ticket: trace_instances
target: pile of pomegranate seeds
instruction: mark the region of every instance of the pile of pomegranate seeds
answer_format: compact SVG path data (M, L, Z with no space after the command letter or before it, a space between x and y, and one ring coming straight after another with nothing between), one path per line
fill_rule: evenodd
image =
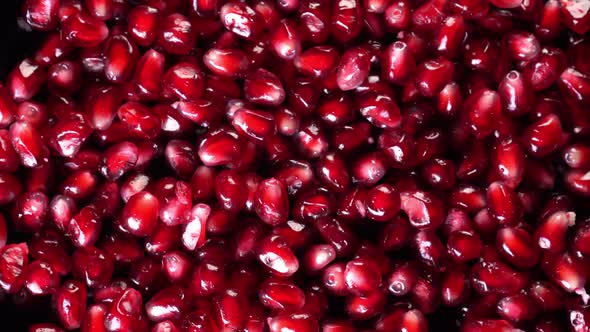
M590 1L581 0L25 0L20 25L44 32L44 42L10 71L0 87L0 299L22 313L43 302L29 318L29 332L85 331L223 332L426 332L590 331L590 93Z

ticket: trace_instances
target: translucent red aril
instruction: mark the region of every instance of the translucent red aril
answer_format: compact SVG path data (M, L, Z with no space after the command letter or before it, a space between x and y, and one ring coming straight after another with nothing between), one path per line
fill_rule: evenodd
M289 209L289 203L286 189L282 182L274 178L266 179L259 183L254 200L254 210L261 220L270 225L275 226L285 222L287 220Z
M247 192L243 190L244 185L244 181L241 175L232 170L224 170L217 175L215 185L216 197L221 207L230 212L236 213L243 209L247 198Z
M311 247L307 250L303 259L303 264L307 271L314 272L322 270L336 258L336 251L331 245L327 244L319 244Z
M26 22L29 25L33 28L39 30L49 30L55 28L58 22L58 13L60 4L58 0L27 0L24 4L23 9Z
M221 21L225 27L225 28L239 36L246 39L255 39L264 28L264 23L261 16L254 10L245 3L231 3L231 2L222 6L219 13Z
M351 1L347 0L339 0L334 2L332 12L330 30L333 36L340 42L347 42L358 36L362 29L362 12L361 14L362 6L360 1L354 0Z
M491 3L495 6L499 8L509 9L514 8L521 6L522 0L490 0Z
M88 206L81 209L80 212L71 219L67 227L67 234L76 248L77 247L88 247L94 245L99 238L102 226L101 220L93 206Z
M105 317L104 324L108 331L126 331L133 330L136 325L142 310L142 296L138 291L132 288L128 288L120 296L115 299Z
M360 86L367 77L369 73L370 65L370 56L367 50L361 47L357 47L346 51L342 56L337 71L337 83L339 88L344 91L352 90Z
M533 60L538 57L541 51L540 44L538 40L533 34L526 32L513 32L508 34L506 38L507 44L508 49L512 58L518 61L524 60L525 61L529 61Z
M134 167L138 159L138 149L136 145L130 142L122 142L111 147L103 153L100 169L101 174L107 178L115 181L132 168Z
M432 97L439 93L444 88L446 84L450 82L453 76L454 71L454 67L453 63L443 57L440 57L435 59L424 61L417 67L415 79L415 84L419 92L426 97Z
M567 186L569 190L583 196L587 196L590 195L590 177L589 172L585 172L576 170L571 170L565 174L565 181Z
M153 7L145 5L140 5L132 8L129 12L127 18L127 30L131 38L140 45L146 47L151 45L155 40L157 36L157 29L159 21L159 10Z
M414 74L416 65L415 56L406 43L401 41L397 41L386 47L381 56L382 72L382 77L387 80L397 84L402 84L408 81L409 78Z
M551 282L547 281L539 281L532 284L529 288L528 293L531 298L540 309L547 312L553 311L561 309L563 305L561 300L563 296L562 292L554 286Z
M137 63L134 74L132 78L134 88L141 99L150 100L156 99L161 94L161 85L160 83L165 73L164 71L165 61L165 56L157 51L152 49L150 49L141 57Z
M9 244L0 249L0 285L7 293L15 293L19 291L23 284L23 273L28 266L29 261L28 257L29 251L26 243L20 243L16 244Z
M185 248L191 251L200 247L206 242L206 223L211 211L211 208L205 204L200 203L195 205L192 209L189 216L188 223L184 227L181 237L181 241Z
M186 289L179 286L172 286L161 290L151 297L151 298L145 305L147 315L150 320L155 322L159 322L167 320L179 320L184 316L189 308L189 303L190 297Z
M583 34L590 30L590 9L584 1L576 0L562 0L560 1L563 20L566 26L570 29L579 34Z
M20 159L22 165L33 168L45 164L48 160L49 152L38 131L31 125L25 122L17 121L10 126L9 131L10 139L13 147Z
M536 122L531 124L525 131L523 135L523 142L529 153L535 156L540 157L546 156L556 150L562 142L562 128L560 119L554 114L549 114Z
M499 315L503 318L513 322L518 322L524 320L529 320L535 317L537 313L537 310L534 304L528 295L524 294L517 294L511 296L505 297L500 300L497 305L497 311Z
M559 48L545 47L541 51L540 56L535 60L529 62L524 69L523 74L533 90L544 90L551 86L559 77L567 65L564 53Z
M295 21L284 19L279 22L279 24L272 29L274 30L271 35L269 41L271 48L277 55L279 57L285 60L292 60L301 53L301 38Z
M590 77L586 74L579 71L571 67L569 67L562 72L557 81L558 85L563 92L568 95L572 98L578 101L587 103L590 98Z
M298 56L294 58L293 63L296 69L303 75L313 78L326 78L330 73L338 64L339 56L337 50L331 46L323 45L321 46L315 46L306 50Z
M156 226L159 208L159 203L157 198L148 192L143 191L136 194L129 199L123 210L120 222L125 229L132 234L138 236L147 236L152 233Z
M281 236L272 235L262 240L259 246L257 256L259 261L271 271L271 273L281 276L286 277L293 275L299 268L299 262L296 256L287 245L286 241Z
M587 276L582 262L568 253L562 253L564 254L553 255L549 254L544 256L541 263L541 266L549 278L567 292L572 292L579 294L584 302L588 302L588 296L584 288Z
M480 293L491 293L507 295L516 293L525 287L528 280L526 275L522 272L515 271L506 264L499 262L481 262L472 267L471 284L476 291Z
M98 19L89 15L85 11L81 11L70 16L66 21L62 23L62 38L77 47L90 47L97 46L105 40L108 36L109 30L105 23Z
M56 95L62 95L66 96L71 95L78 91L81 87L82 73L82 69L79 63L68 61L64 61L57 63L50 67L47 74L47 82L49 90Z
M247 108L240 108L235 112L232 120L232 124L238 133L242 134L257 142L262 142L266 139L275 134L276 130L275 120L272 113L264 111L245 109Z
M356 259L347 263L344 272L344 277L347 290L351 293L360 296L365 296L377 290L381 282L381 273L378 265L373 261L369 259Z
M416 190L412 191L405 191L400 193L401 201L401 209L408 215L410 223L415 227L425 230L435 230L444 222L444 211L442 201L432 193Z
M33 261L27 268L23 274L23 280L25 289L33 295L42 295L53 294L59 286L60 280L60 276L53 270L49 264L41 261Z
M562 158L565 163L571 168L580 169L590 169L590 146L586 144L575 143L566 147L562 151Z
M531 235L524 228L517 228L508 227L498 230L496 237L496 246L501 256L514 266L522 268L528 268L534 266L538 262L539 256L539 251Z
M488 209L492 216L502 225L514 225L518 222L522 212L520 209L520 202L514 191L511 188L500 182L495 182L489 185L487 192Z
M287 279L285 280L271 277L264 281L260 287L258 294L261 303L269 309L277 311L292 312L302 309L305 304L305 295L303 291Z
M497 92L485 88L479 90L470 96L465 102L464 107L468 117L468 122L471 129L478 138L482 138L489 135L496 127L501 110L501 98Z
M529 86L522 74L517 71L513 70L505 75L498 87L498 92L503 102L504 109L509 115L518 116L527 112L533 105L534 97L532 89Z
M482 245L481 239L478 236L468 232L453 232L449 238L447 244L447 249L449 253L454 260L459 263L463 263L474 259L479 257Z
M536 244L541 248L555 254L563 252L566 248L566 238L569 227L575 225L576 215L574 212L559 211L551 215L541 222L536 230L534 235Z
M319 330L319 324L316 318L312 315L308 313L302 312L295 312L297 313L285 314L267 318L267 323L269 327L270 332L275 332L286 331L290 330L304 332L313 332Z
M62 325L67 329L76 329L81 327L86 311L87 292L86 287L83 283L75 280L71 280L64 282L56 294L55 301L55 305L57 309L59 319Z
M110 81L116 83L121 83L127 81L133 72L134 67L138 57L138 51L136 45L125 36L123 35L115 35L108 40L104 53L104 65L105 77Z
M14 209L14 225L19 229L25 231L30 231L35 232L41 230L46 221L46 217L48 208L48 198L43 192L26 192L17 199Z
M174 13L166 17L160 22L159 29L159 35L157 40L157 44L170 54L175 54L179 55L188 54L193 47L195 42L194 39L194 34L192 25L188 18L183 15L178 13Z
M368 92L360 95L355 101L356 106L359 110L362 116L366 118L370 123L377 127L391 129L398 127L401 121L401 117L399 109L393 98L389 95L385 94Z
M391 219L396 215L400 208L400 202L399 193L391 186L383 184L384 185L379 185L371 189L367 194L365 200L367 215L370 218L377 221L386 221Z

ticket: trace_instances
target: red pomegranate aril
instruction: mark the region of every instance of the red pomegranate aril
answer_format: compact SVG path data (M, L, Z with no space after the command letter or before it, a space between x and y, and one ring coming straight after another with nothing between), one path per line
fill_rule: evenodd
M141 57L137 63L133 77L132 76L133 87L137 92L138 96L142 99L149 100L153 100L160 96L161 90L161 81L164 76L165 56L157 51L152 49L150 49Z
M401 201L401 209L408 215L410 223L415 227L424 230L435 230L442 224L444 220L443 203L434 194L427 192L416 190L412 191L405 191L400 193Z
M25 122L17 121L12 124L9 129L9 133L12 145L20 159L22 165L26 167L34 168L46 163L48 162L49 152L43 141L39 132L31 125Z
M383 78L395 84L402 84L407 82L410 77L414 74L416 66L415 56L407 44L402 41L396 41L396 42L386 47L381 56L382 73Z
M366 92L362 94L355 99L355 103L361 115L367 119L372 124L377 127L382 128L391 129L399 127L401 120L401 115L398 107L393 98L386 94Z
M104 325L108 331L126 331L133 330L136 325L142 310L142 296L138 291L132 288L129 288L122 293L112 304L110 308L107 312L104 321Z
M297 312L289 314L284 314L268 318L267 322L270 332L276 332L292 330L292 331L305 332L310 332L319 331L319 324L316 318L312 315L308 313L304 312Z
M191 211L188 222L184 227L181 237L182 243L186 249L192 251L200 247L205 243L206 237L206 223L211 211L210 207L201 203L194 206Z
M336 49L331 46L325 45L311 47L293 59L293 63L296 69L302 74L309 77L322 79L327 77L338 64L339 60L339 55Z
M81 88L82 70L80 64L70 61L62 61L51 66L48 71L47 76L47 82L48 88L53 94L60 95L69 96L77 92Z
M172 321L168 320L162 322L160 322L156 324L152 327L151 332L178 332L180 331L178 327Z
M86 248L95 244L99 237L102 227L101 220L93 206L88 206L81 209L77 215L73 216L67 227L67 234L74 246Z
M536 305L543 311L547 312L554 311L561 309L563 305L562 301L563 295L561 291L548 281L539 281L532 284L527 292Z
M583 34L590 30L590 9L583 1L577 0L560 0L563 21L568 28L577 33L582 35Z
M54 33L48 35L46 39L42 42L39 48L36 52L33 59L38 64L44 67L48 67L60 60L62 60L71 50L70 45L66 41L61 39L60 33Z
M58 0L26 0L23 6L24 17L28 25L37 30L50 30L55 28L58 22L58 13L60 4Z
M566 147L562 151L562 158L565 163L571 168L578 169L590 169L590 146L586 144L580 143L575 143Z
M238 139L237 133L225 130L218 130L208 134L200 143L198 151L198 155L204 165L209 166L230 165L236 163L243 151L243 144Z
M334 2L332 12L330 30L333 36L340 42L347 42L355 38L362 31L362 12L361 14L362 6L360 1L355 0L351 1L339 0Z
M29 264L28 254L30 253L26 243L19 243L17 244L9 244L0 249L0 286L7 292L13 294L18 292L23 285L24 279L24 273Z
M370 67L370 57L369 53L365 48L357 47L346 51L341 57L337 71L337 83L339 88L344 91L352 90L361 85L368 76Z
M358 320L364 320L369 319L377 315L382 312L385 305L386 300L386 296L384 292L380 290L378 290L364 297L362 296L349 295L346 299L346 311L349 316L353 319Z
M344 272L344 278L347 289L349 293L359 296L366 296L372 293L378 289L381 283L381 275L379 267L375 262L369 259L356 259L347 263Z
M511 296L505 297L499 300L497 307L497 311L500 316L505 319L514 322L518 322L524 320L529 320L535 317L537 313L537 309L532 301L528 295L524 294L517 294Z
M143 191L136 194L129 199L123 210L120 223L123 227L132 234L138 236L147 236L152 233L156 226L159 208L159 203L157 198L148 192Z
M439 93L444 88L446 84L450 82L453 76L454 70L454 65L448 60L441 56L440 58L424 61L417 67L415 79L415 83L418 90L423 96L432 97Z
M478 258L480 254L482 243L480 238L476 235L472 233L466 232L454 232L449 238L447 244L447 249L449 253L454 260L459 263L464 263L471 260Z
M368 186L373 186L384 177L387 169L385 157L380 153L377 152L373 153L369 153L359 156L352 166L353 182L359 183Z
M305 295L303 291L287 279L284 280L271 277L264 281L261 285L258 294L261 303L266 307L274 311L287 312L293 312L302 309L305 304Z
M398 212L400 208L400 202L399 193L391 186L383 184L371 189L367 194L365 200L367 215L370 218L377 221L386 221L392 219Z
M576 214L573 212L560 211L553 214L541 222L537 229L535 231L535 242L540 248L556 254L563 252L566 248L566 235L569 227L575 225Z
M138 56L138 51L136 45L125 36L123 35L115 35L106 42L106 47L104 53L105 78L114 83L121 83L127 81L133 72Z
M108 36L109 30L105 23L83 11L81 11L72 15L62 23L62 37L76 47L90 47L97 46L105 40Z
M159 10L153 7L145 5L140 5L132 8L127 15L127 30L131 38L140 45L146 47L150 46L157 38L157 30L159 22Z
M222 22L226 29L243 38L248 39L254 39L261 33L264 28L264 22L261 16L254 10L245 3L233 3L229 2L221 7L219 15Z
M159 29L159 35L156 42L158 46L162 47L165 51L171 54L180 55L188 54L194 46L194 35L192 25L189 19L180 13L174 13L164 18L159 24L158 31Z
M516 8L520 6L523 1L521 0L490 0L491 3L495 6L499 8L508 9Z
M467 113L469 125L477 138L482 138L490 134L496 127L501 110L501 100L500 96L497 92L487 89L480 89L469 97L465 102L464 106Z
M463 332L479 332L510 331L518 331L514 326L505 320L499 319L480 319L474 320L467 321L464 325L462 329Z
M385 8L384 14L384 18L386 26L390 29L395 30L406 30L411 23L412 16L411 7L407 1L403 0L394 0L390 5Z
M495 182L489 185L487 192L488 209L492 216L502 225L510 226L511 225L515 225L520 219L522 211L520 211L520 202L514 191L509 187L503 183L499 182Z
M560 119L554 114L549 114L536 122L531 124L525 131L523 135L523 142L529 153L537 157L543 157L548 155L554 151L560 146L562 139L562 128Z
M282 238L276 235L272 235L261 241L258 250L258 260L274 274L279 276L286 277L293 275L299 268L299 262L296 256L287 245L286 241Z
M190 297L186 289L179 286L172 286L161 290L151 297L151 298L145 305L147 315L150 320L156 322L161 322L167 320L180 320L189 309L189 303Z
M476 291L483 294L490 293L508 295L517 293L525 287L528 279L525 273L516 271L511 268L507 265L501 262L481 262L472 267L471 284Z
M277 56L285 60L292 60L301 53L301 38L299 34L299 29L295 21L285 19L280 21L278 25L274 27L269 40L269 44L271 48Z
M513 265L520 268L529 268L537 264L539 257L539 251L536 246L532 237L524 228L514 228L508 227L498 230L496 238L496 245L497 249L504 259Z
M225 170L217 174L215 186L216 196L221 207L229 212L236 213L243 209L247 198L247 192L243 191L244 181L241 175L232 170Z
M274 178L264 180L259 184L255 194L254 207L256 214L260 217L262 221L270 225L275 226L284 223L287 219L289 208L288 198L286 189L282 182Z
M237 132L249 138L255 142L265 142L263 141L276 133L276 127L275 120L273 114L269 112L256 110L252 110L245 108L240 108L235 112L232 120L232 124Z
M55 305L57 309L59 321L67 330L80 328L82 324L86 310L87 293L86 286L81 282L74 280L71 280L64 282L56 294L55 301Z
M42 295L53 294L59 286L60 280L60 276L55 272L53 270L49 264L41 261L33 261L23 273L23 280L25 289L33 295Z
M130 142L122 142L111 147L103 153L103 155L100 167L100 171L102 175L111 180L116 180L136 165L138 157L138 149L136 145Z

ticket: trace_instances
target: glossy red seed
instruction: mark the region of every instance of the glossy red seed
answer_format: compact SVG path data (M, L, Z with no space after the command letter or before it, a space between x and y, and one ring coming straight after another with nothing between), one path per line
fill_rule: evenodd
M67 329L76 329L81 327L86 310L87 292L85 285L79 281L71 280L63 283L62 285L56 294L55 303L59 319L62 325Z
M226 29L245 39L255 39L264 28L264 23L261 16L254 10L245 3L227 3L221 7L219 14L222 22Z
M406 43L397 40L395 43L389 45L383 52L381 56L382 72L382 77L387 80L397 84L401 84L406 83L409 78L414 74L416 66L415 56Z
M58 14L60 3L56 0L26 0L23 6L24 16L27 23L33 28L39 30L50 30L55 28L58 22Z
M269 269L274 274L287 277L293 275L299 268L299 262L297 258L288 246L285 240L278 236L269 236L262 241L259 245L257 257L260 262Z
M38 131L29 124L25 122L16 121L12 124L9 129L10 140L14 149L19 157L22 164L27 167L33 168L41 165L47 163L48 159L48 154L49 152Z
M292 60L301 53L301 39L298 27L295 21L284 19L279 22L279 23L273 30L269 40L269 44L272 50L281 58L285 60Z
M501 110L501 98L497 92L487 89L480 89L466 100L464 106L468 116L470 127L477 137L482 138L490 134L494 129L496 127Z
M189 308L189 302L190 298L187 290L179 286L172 286L161 290L151 297L151 298L145 305L146 312L148 317L151 321L158 322L169 320L179 320L185 315Z
M263 180L258 186L255 196L254 205L254 209L261 220L270 225L276 226L277 225L283 223L287 220L289 208L289 205L287 193L285 186L278 180L272 177L271 179Z
M567 245L566 238L569 227L575 225L576 218L576 214L573 212L560 211L551 215L540 223L536 229L534 235L536 244L542 249L546 250L552 253L560 253L564 251Z
M381 275L379 267L375 262L369 259L356 259L347 263L344 272L344 278L347 290L351 293L360 296L366 296L377 290L381 282Z
M127 30L131 38L140 45L146 47L151 45L155 40L157 36L157 29L159 22L159 10L153 7L145 5L140 5L132 8L127 15Z
M515 294L526 286L527 278L525 274L514 270L504 263L498 262L479 262L472 268L471 281L472 285L475 290L480 293L491 293L507 295Z
M305 304L305 295L302 290L288 280L276 279L271 277L265 280L261 285L258 294L261 303L266 307L272 310L288 312L296 311L302 309Z
M138 149L136 145L130 142L122 142L111 147L103 153L100 169L101 174L107 178L113 180L120 178L125 173L135 166L138 158Z
M87 286L93 288L105 285L110 281L114 268L113 263L110 257L106 256L104 252L97 248L92 247L81 249L77 249L72 256L72 270L74 277L83 280Z
M294 58L293 62L295 67L301 74L314 78L326 78L330 73L338 64L339 56L337 50L331 46L325 45L315 46L306 50L298 56Z
M23 273L28 266L29 262L28 256L29 250L26 243L20 243L16 244L9 244L0 249L0 286L8 293L17 293L23 285L24 279Z
M94 245L99 238L102 227L101 220L93 206L88 206L83 208L82 208L78 214L72 217L67 227L67 234L68 236L76 247L81 247L85 248Z
M522 268L529 268L537 264L539 257L539 251L532 236L524 228L517 228L507 227L498 230L496 237L496 246L501 256L514 266Z
M400 201L399 194L392 186L386 185L380 185L371 189L367 194L365 201L367 212L367 216L372 219L378 221L386 221L392 219L398 212L400 208Z
M186 249L191 251L201 247L205 243L206 237L206 223L211 211L210 207L205 204L199 203L194 206L191 211L188 222L185 226L181 236L182 243Z
M308 313L294 313L290 314L285 314L267 318L267 323L271 332L278 332L287 330L291 330L301 332L313 332L319 330L319 324L316 318L312 315Z
M431 193L415 190L413 191L405 191L400 194L401 200L401 209L408 215L410 223L415 227L425 230L435 230L442 224L444 220L443 203Z
M164 49L167 53L179 55L188 54L193 47L195 42L193 28L189 19L180 13L174 13L164 18L159 24L159 35L157 40L157 44Z
M481 240L478 235L472 233L466 232L453 232L449 238L447 244L447 249L449 253L454 260L459 263L464 263L471 260L478 258L480 255L482 244Z
M104 324L108 331L119 331L132 330L137 323L137 321L142 310L142 296L138 291L132 288L129 288L122 293L112 304L105 317Z
M563 296L562 292L558 289L553 284L548 281L539 281L532 284L529 288L528 293L531 298L540 309L547 312L561 309L563 305L562 300Z
M360 86L367 77L369 73L370 65L370 58L367 50L359 47L347 50L342 56L337 71L337 83L339 88L344 91L352 90Z
M333 36L341 42L346 42L351 40L359 34L362 28L362 16L361 12L362 6L360 1L355 0L351 1L339 0L334 2L332 12L330 29Z
M520 216L521 218L522 211L520 211L520 201L513 190L501 182L495 182L489 185L487 192L488 209L492 216L502 225L514 225L518 223Z
M132 234L138 236L147 236L152 233L156 226L159 208L159 203L157 198L148 192L143 191L136 194L129 199L123 210L120 222L125 229Z
M560 1L563 20L567 27L572 30L579 34L583 34L589 30L590 30L590 9L584 1L574 0L562 0Z
M415 83L418 90L423 96L432 97L439 93L452 78L454 70L454 65L448 60L442 57L439 58L425 61L418 65L415 78Z
M81 12L71 15L66 21L62 23L62 37L69 42L78 47L88 47L97 46L105 40L108 36L109 30L105 23L96 18L91 16L85 12L81 11Z
M47 84L50 91L55 94L58 95L68 96L78 92L81 87L82 75L82 69L79 63L69 61L62 61L51 66L48 71L47 76Z

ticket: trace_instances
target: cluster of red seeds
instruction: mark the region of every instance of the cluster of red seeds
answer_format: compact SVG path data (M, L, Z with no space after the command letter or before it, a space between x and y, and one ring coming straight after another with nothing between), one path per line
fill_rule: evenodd
M581 0L25 0L21 24L46 32L44 43L11 71L0 88L0 259L0 287L5 300L24 306L40 297L50 298L50 321L31 326L30 332L71 330L92 331L280 332L425 331L450 330L469 332L536 331L590 331L590 309L585 287L590 274L590 51L590 1Z

